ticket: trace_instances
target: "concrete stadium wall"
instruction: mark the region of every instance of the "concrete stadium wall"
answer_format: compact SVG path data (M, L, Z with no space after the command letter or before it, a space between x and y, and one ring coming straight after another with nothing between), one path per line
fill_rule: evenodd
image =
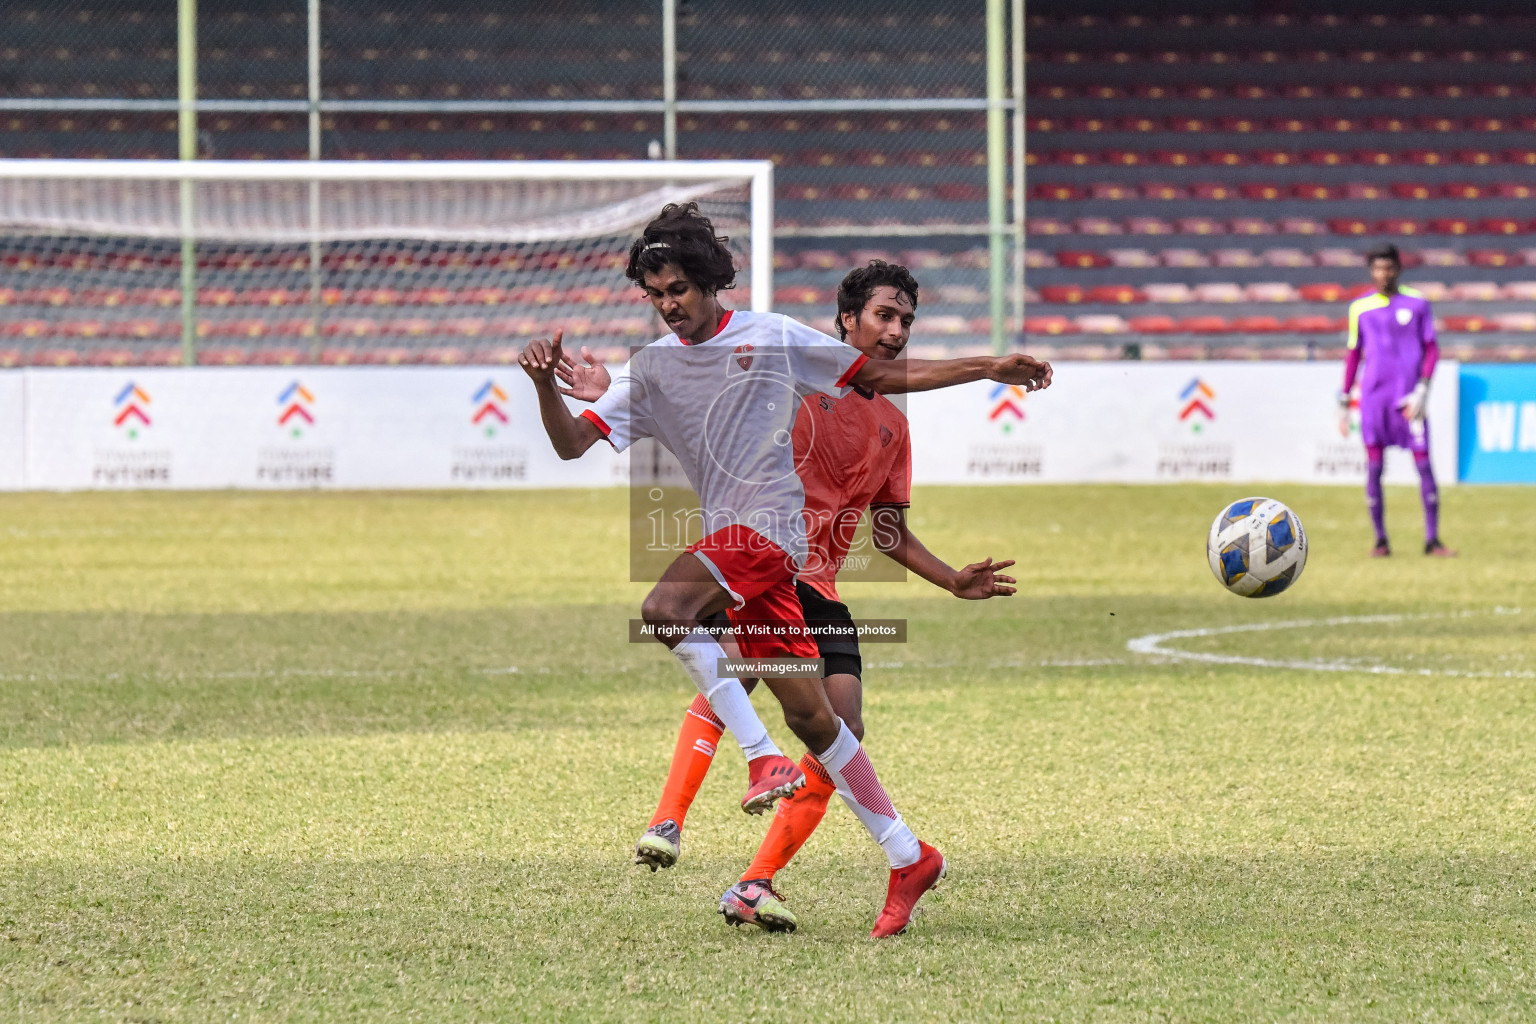
M601 444L577 462L561 463L543 435L531 385L516 367L244 367L177 369L30 369L0 372L0 489L229 488L412 488L579 487L623 484L628 478L627 460ZM1365 467L1357 430L1342 430L1334 397L1340 381L1340 365L1233 362L1169 363L1060 363L1050 391L1026 396L1021 389L983 383L909 397L916 483L1145 482L1184 480L1359 483ZM1458 366L1445 361L1438 372L1431 402L1432 454L1442 481L1458 479ZM1415 480L1407 455L1395 452L1387 471L1399 483Z

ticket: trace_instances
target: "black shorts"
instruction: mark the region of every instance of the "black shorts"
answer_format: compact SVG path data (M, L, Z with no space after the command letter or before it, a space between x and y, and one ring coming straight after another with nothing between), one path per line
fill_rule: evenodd
M862 678L862 662L855 626L847 605L827 598L805 583L797 580L795 586L802 610L802 616L808 626L818 627L815 636L818 651L824 662L824 676L847 674ZM729 619L723 611L707 618L706 623L724 629L729 628Z
M856 629L850 611L843 603L829 599L804 582L796 580L796 590L806 624L816 630L815 639L819 653L824 661L824 676L848 674L861 678L862 664Z

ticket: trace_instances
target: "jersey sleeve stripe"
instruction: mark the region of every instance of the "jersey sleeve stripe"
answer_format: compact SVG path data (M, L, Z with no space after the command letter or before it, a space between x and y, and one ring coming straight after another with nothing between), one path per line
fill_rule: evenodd
M847 387L849 383L857 374L862 367L869 359L868 355L861 353L859 356L849 367L835 383L835 386L839 388Z
M588 409L580 413L580 417L586 419L594 424L602 433L605 438L609 437L612 431L609 425L593 410Z

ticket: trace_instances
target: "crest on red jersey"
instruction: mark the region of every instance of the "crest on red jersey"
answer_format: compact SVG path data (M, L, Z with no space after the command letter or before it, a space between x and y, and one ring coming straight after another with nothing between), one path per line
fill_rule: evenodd
M887 447L891 442L894 436L892 432L889 428L882 424L879 428L879 436L882 448Z
M749 354L755 349L751 344L744 344L735 348L736 362L742 370L749 370L753 362L753 356Z

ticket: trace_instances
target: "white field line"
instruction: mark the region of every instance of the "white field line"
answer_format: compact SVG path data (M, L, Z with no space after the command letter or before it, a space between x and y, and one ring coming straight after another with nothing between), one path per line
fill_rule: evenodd
M1519 671L1487 672L1421 668L1406 668L1375 662L1340 660L1335 661L1272 659L1250 656L1186 651L1164 645L1169 641L1244 633L1306 628L1324 628L1348 625L1391 623L1406 621L1470 617L1485 613L1477 611L1465 611L1452 616L1444 613L1344 616L1316 619L1253 623L1219 627L1210 627L1149 634L1129 640L1126 646L1131 653L1175 660L1297 670L1470 678L1536 678L1536 672ZM1500 615L1520 614L1523 609L1496 607L1490 613Z

